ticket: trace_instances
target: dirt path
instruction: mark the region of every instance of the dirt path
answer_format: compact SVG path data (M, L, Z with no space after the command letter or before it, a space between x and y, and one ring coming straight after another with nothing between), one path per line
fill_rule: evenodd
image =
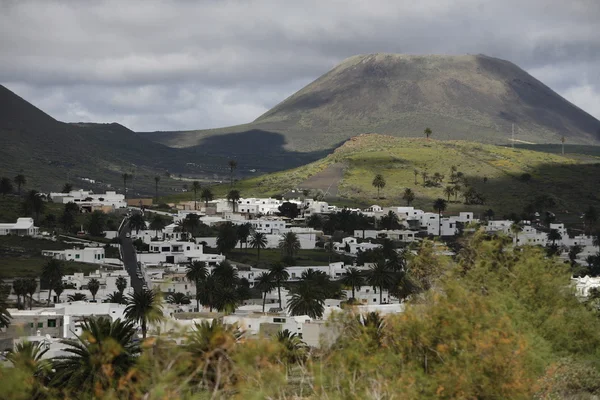
M314 175L303 182L298 187L302 189L319 189L323 191L327 197L333 196L337 196L339 183L343 179L344 171L346 165L343 163L336 163L331 165L324 170Z

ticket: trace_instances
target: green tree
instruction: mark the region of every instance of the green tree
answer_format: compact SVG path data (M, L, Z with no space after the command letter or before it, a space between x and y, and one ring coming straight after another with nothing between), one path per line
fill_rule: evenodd
M56 295L57 299L56 303L60 303L60 297L61 295L64 291L65 287L62 281L58 281L60 282L56 282L52 289L53 289ZM31 303L31 298L30 301Z
M442 233L441 230L442 212L446 210L447 206L447 204L446 200L439 198L433 202L433 207L438 213L438 221L439 223L438 234L440 237Z
M417 169L415 169L413 170L414 178L414 184L417 185L418 183L417 179L420 173Z
M146 223L144 217L141 213L133 213L129 219L129 225L131 229L136 231L136 235L137 233L138 235L140 230L145 230L146 228Z
M512 233L515 237L515 245L518 246L519 244L519 233L522 232L523 228L519 223L513 223L510 228L510 229Z
M319 319L323 316L324 308L325 295L321 288L315 286L309 281L301 281L299 284L291 288L290 293L290 298L288 304L288 309L291 315L307 315L312 318Z
M143 339L146 339L148 323L157 323L163 319L162 308L160 297L157 292L152 290L143 289L135 292L128 299L128 304L124 312L125 317L127 320L135 322L141 325Z
M275 288L275 284L272 277L270 273L266 272L262 272L256 279L255 288L259 290L262 294L262 301L263 299L262 309L263 314L265 311L266 295L270 292Z
M24 214L31 215L37 221L39 221L40 215L44 211L45 207L45 203L41 196L41 194L34 190L29 190L26 195L24 201L22 205Z
M8 310L7 298L9 290L5 290L4 285L0 283L0 328L7 328L10 324L11 315Z
M63 187L61 192L64 193L68 194L69 193L73 190L73 185L69 183L65 183Z
M26 290L26 283L25 279L21 278L19 278L14 280L12 285L13 289L13 291L17 297L17 302L18 308L22 307L21 301L21 297L23 297L23 303L25 303Z
M116 291L107 296L107 298L105 302L116 304L127 304L127 300L123 294L122 292Z
M197 210L197 197L198 191L202 190L201 189L201 186L199 182L198 181L194 181L192 184L192 189L194 193L194 210Z
M410 206L411 202L415 199L415 195L413 191L409 188L408 188L404 190L402 198L407 202L407 206Z
M433 132L432 131L428 126L426 129L425 127L424 133L426 137L426 138L429 142L430 139L430 135L431 136Z
M301 248L301 245L297 235L293 232L287 232L282 235L282 239L279 242L278 246L284 256L292 258L298 253Z
M227 200L232 203L232 208L234 213L236 212L237 204L240 198L240 192L237 190L233 189L228 192L227 196Z
M444 193L447 197L447 201L450 202L450 198L454 193L454 187L452 186L446 186L444 190Z
M287 270L286 266L281 263L274 263L269 270L269 274L270 274L273 281L278 290L279 309L282 309L281 290L281 285L289 279L289 274Z
M351 288L352 294L352 298L355 299L355 290L356 288L360 289L364 284L365 279L362 272L356 268L352 267L346 271L344 276L342 277L341 282L342 284Z
M123 180L124 190L124 197L127 198L127 181L131 179L131 175L127 173L123 173L121 176Z
M36 342L22 341L24 342L17 343L14 348L10 350L6 358L6 359L12 363L13 367L26 370L30 375L32 377L39 381L40 384L49 371L49 361L43 359L44 354L50 349L44 347L41 342Z
M228 163L228 165L230 169L230 186L233 187L234 179L234 173L237 168L237 161L233 160L229 160Z
M19 174L14 177L14 181L17 186L18 190L18 194L20 197L21 193L21 187L25 185L27 181L25 176L23 174Z
M589 235L597 225L599 219L597 210L592 206L591 206L584 212L583 217L584 223L584 227L585 233Z
M551 229L549 233L548 234L548 240L552 241L552 245L556 245L556 241L558 240L562 240L562 236L559 232L559 231L555 229Z
M167 298L167 302L171 304L183 305L190 304L191 302L188 296L183 293L179 292L174 292L176 293L171 293Z
M208 207L208 203L213 200L214 195L213 194L210 188L204 188L201 193L201 200L202 198L205 202L205 207Z
M196 291L197 310L200 311L200 292L202 288L201 282L205 280L208 274L208 270L206 266L206 263L198 261L192 261L186 269L186 277L189 281L194 283Z
M383 289L389 287L392 283L394 279L394 273L388 268L388 264L382 259L378 261L366 271L366 280L368 284L375 288L379 289L380 304L383 304L382 293Z
M161 179L158 175L154 177L155 187L155 198L158 199L158 188L160 180Z
M252 235L250 240L250 244L251 248L257 249L257 265L260 261L260 250L266 248L268 241L265 234L260 232L255 231Z
M166 226L166 223L162 216L158 214L155 214L152 218L151 222L150 223L150 229L154 230L156 234L157 238L158 236L158 232L163 230Z
M240 249L242 249L242 245L243 243L247 245L248 237L250 236L252 229L252 225L249 223L245 223L237 226L237 237L240 244Z
M123 294L125 289L127 288L127 280L125 277L121 276L120 276L116 278L115 284L119 293Z
M83 333L75 339L68 339L60 341L68 347L64 350L68 355L55 357L52 361L53 368L55 372L52 377L51 385L71 393L77 398L82 393L94 391L98 393L116 386L120 378L126 375L135 364L136 359L140 353L140 347L137 341L134 341L135 331L132 322L126 322L118 319L113 322L108 318L101 317L100 318L88 319L82 324Z
M380 190L384 188L386 186L386 182L382 174L377 174L374 178L371 185L378 189L377 190L377 197L379 200L380 196Z
M275 340L282 346L282 359L286 365L301 363L306 360L308 353L308 347L301 339L297 333L293 333L287 329L282 330L284 331L279 331L275 336Z
M59 260L55 259L49 259L46 263L42 268L42 279L46 282L48 289L48 298L47 303L49 307L50 301L53 288L61 281L64 274L63 269L63 265Z
M227 222L218 227L217 239L216 242L218 251L223 254L228 254L236 247L237 241L237 231L235 226L231 222Z
M390 210L387 214L382 216L380 220L380 226L384 229L392 230L393 229L398 229L400 226L399 219L397 215L397 214Z
M87 297L84 293L76 292L78 293L70 294L68 295L67 299L69 302L86 301L87 301Z
M63 212L60 221L63 227L66 231L70 232L74 229L77 217L80 213L79 207L73 202L68 202L70 203L65 204Z
M10 194L13 191L13 187L11 179L6 177L2 177L0 180L0 192L3 196L3 198L6 194Z
M92 212L89 216L87 220L87 226L86 226L88 233L92 236L100 237L104 235L104 231L106 230L106 214L101 211L96 210ZM133 216L138 215L137 213Z
M32 309L33 297L33 296L37 291L37 285L38 287L37 280L34 278L27 278L25 282L25 286L26 292L29 296L29 308ZM56 296L59 296L58 292ZM56 286L54 289L55 289L56 292Z
M92 301L95 302L95 297L100 287L100 282L95 278L93 278L88 281L87 286L88 289L92 295L93 298Z

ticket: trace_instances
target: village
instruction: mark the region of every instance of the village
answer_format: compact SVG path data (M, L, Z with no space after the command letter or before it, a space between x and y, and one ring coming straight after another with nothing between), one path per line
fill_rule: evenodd
M4 280L11 288L8 300L18 307L8 309L11 316L10 325L0 331L0 349L7 350L24 341L43 343L48 350L46 357L62 355L65 347L60 340L79 336L86 318L104 316L113 320L124 319L128 302L137 291L156 293L163 317L148 324L148 335L192 329L196 324L215 320L241 329L248 338L272 335L286 330L295 334L308 346L319 347L331 342L340 334L327 324L332 315L351 306L358 314L377 313L381 315L403 313L405 300L413 294L405 283L399 291L397 281L405 278L408 259L417 255L421 246L428 246L434 254L450 257L456 255L458 239L466 233L480 232L504 238L512 246L539 246L573 266L572 284L581 299L600 286L598 270L598 238L582 233L570 235L564 224L556 222L497 220L490 213L478 218L472 212L460 212L456 215L425 211L408 206L381 207L375 204L363 210L341 207L298 193L297 198L235 198L195 200L170 204L168 211L156 209L151 199L129 199L115 192L96 194L81 189L65 193L48 193L46 198L69 207L74 203L80 213L105 213L119 216L121 223L117 229L102 231L104 242L72 237L73 247L65 250L41 250L52 266L69 260L98 266L95 272L60 275L53 283L45 276L28 285L19 278ZM35 226L33 218L21 217L14 224L0 223L0 235L26 236L49 242L55 239L56 232L45 231ZM321 257L314 259L301 257L311 251ZM147 335L138 322L139 334ZM240 261L237 248L246 258Z

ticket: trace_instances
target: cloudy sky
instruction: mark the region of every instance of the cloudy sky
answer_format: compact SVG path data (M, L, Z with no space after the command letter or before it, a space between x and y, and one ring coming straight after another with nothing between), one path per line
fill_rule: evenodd
M249 122L350 55L379 52L426 54L440 53L449 54L481 53L510 60L595 117L600 118L600 0L296 0L118 1L0 0L0 83L60 120L69 121L119 122L137 131L211 128Z

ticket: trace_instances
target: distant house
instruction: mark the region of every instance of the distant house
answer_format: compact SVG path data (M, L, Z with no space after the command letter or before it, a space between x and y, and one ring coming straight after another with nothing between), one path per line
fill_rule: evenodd
M34 226L34 222L33 218L18 218L16 223L0 223L0 235L8 235L29 236L33 236L39 234L39 227Z
M65 261L74 261L90 263L96 263L101 264L105 263L105 250L101 247L88 247L90 248L61 250L42 250L42 255Z

